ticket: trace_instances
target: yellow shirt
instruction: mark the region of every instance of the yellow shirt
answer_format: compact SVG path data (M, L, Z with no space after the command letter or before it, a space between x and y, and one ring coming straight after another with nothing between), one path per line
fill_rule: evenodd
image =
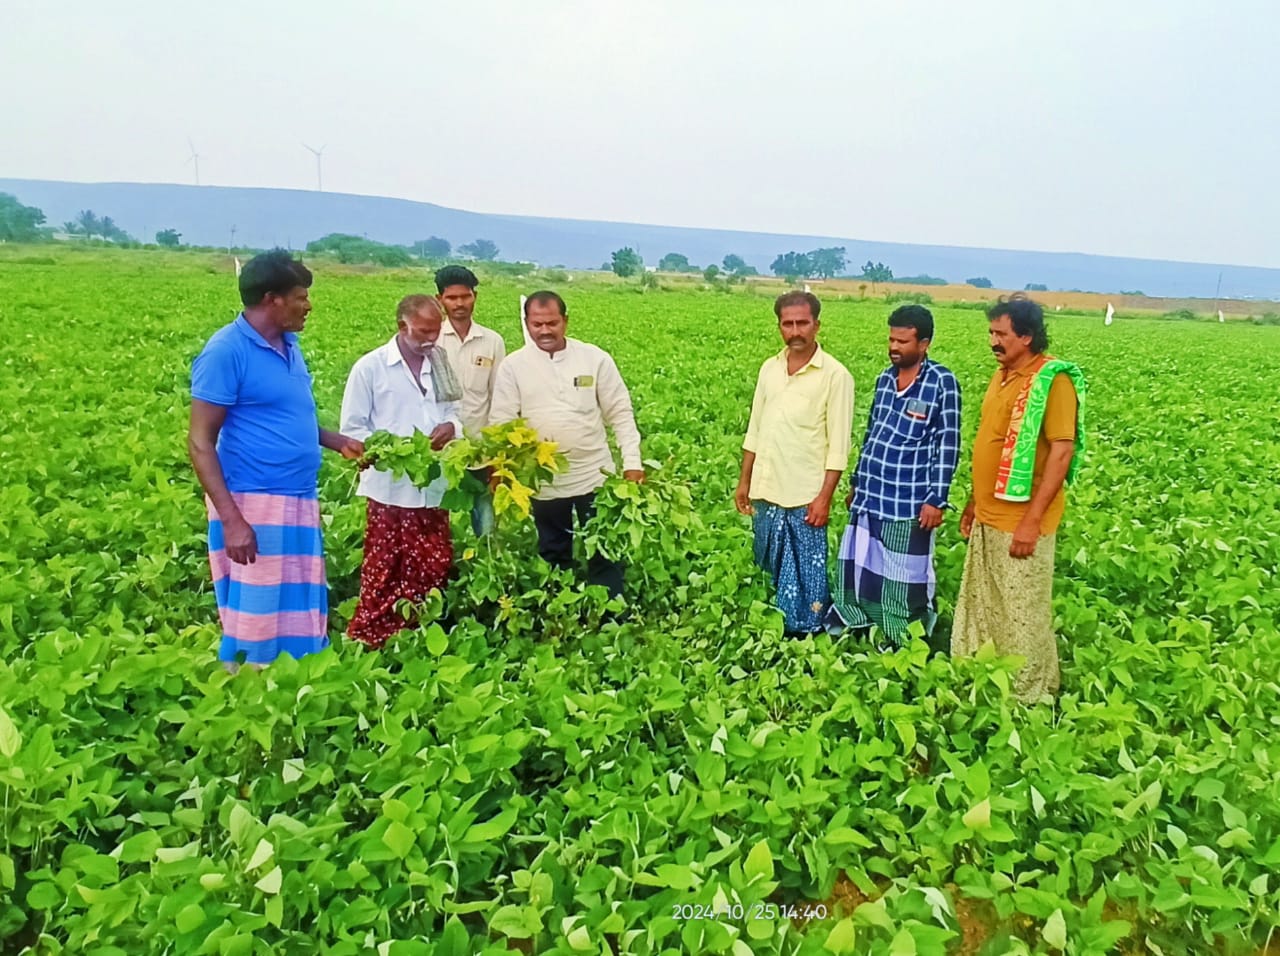
M827 470L845 471L850 456L854 382L849 370L819 347L808 363L794 374L788 374L786 348L763 363L758 376L748 428L743 447L756 455L749 488L750 498L789 508L807 505L819 495Z
M442 324L440 342L461 385L463 393L460 405L460 416L466 432L475 433L489 424L489 414L496 372L506 353L504 340L500 334L473 321L465 340L460 337L447 318Z
M1032 369L1038 363L1032 362L1002 380L1003 370L996 371L984 396L972 457L973 496L976 520L1007 533L1014 533L1030 502L1013 502L995 498L995 485L1002 449L1008 432L1013 406ZM1037 442L1032 485L1032 498L1041 484L1052 441L1074 439L1076 434L1077 400L1074 387L1068 374L1058 373L1051 384L1041 429ZM1041 521L1041 535L1056 533L1065 508L1065 483L1045 511Z

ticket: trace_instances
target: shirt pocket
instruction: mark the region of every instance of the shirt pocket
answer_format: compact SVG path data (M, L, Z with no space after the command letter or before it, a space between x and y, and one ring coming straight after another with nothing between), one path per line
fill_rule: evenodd
M595 410L598 405L596 389L597 382L594 374L584 372L570 377L567 390L569 402L576 409L583 412L589 412Z
M493 366L491 358L483 356L471 358L466 364L464 374L464 386L467 391L478 393L489 393L492 378Z
M918 443L925 435L934 412L932 404L921 400L913 399L905 402L892 413L894 428L902 438L909 442Z

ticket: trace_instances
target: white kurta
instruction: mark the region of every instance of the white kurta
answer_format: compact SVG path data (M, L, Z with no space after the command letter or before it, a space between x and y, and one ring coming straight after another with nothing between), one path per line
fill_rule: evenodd
M607 439L606 425L612 429L622 454L624 471L642 469L640 437L635 421L630 396L612 357L596 346L569 338L564 349L551 355L534 345L527 345L507 357L498 371L489 418L495 424L523 417L543 440L556 441L568 460L568 469L538 491L538 499L554 499L584 495L602 486L605 472L617 471Z

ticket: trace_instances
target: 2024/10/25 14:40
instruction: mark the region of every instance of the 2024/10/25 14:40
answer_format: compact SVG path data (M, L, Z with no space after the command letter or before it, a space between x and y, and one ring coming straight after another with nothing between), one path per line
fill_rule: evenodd
M821 920L829 916L826 904L778 904L767 902L758 902L748 906L738 903L719 906L704 904L673 904L672 918L683 921L693 920L754 919L774 920L780 917L787 919Z

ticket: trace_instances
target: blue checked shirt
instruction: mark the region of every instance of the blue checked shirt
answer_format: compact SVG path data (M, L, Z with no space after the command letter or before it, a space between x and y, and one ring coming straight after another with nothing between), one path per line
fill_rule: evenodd
M852 479L854 492L852 514L866 512L886 520L916 519L923 504L945 507L959 456L960 440L961 392L954 374L947 368L925 358L916 378L901 395L897 390L897 370L891 366L878 376L865 439Z

